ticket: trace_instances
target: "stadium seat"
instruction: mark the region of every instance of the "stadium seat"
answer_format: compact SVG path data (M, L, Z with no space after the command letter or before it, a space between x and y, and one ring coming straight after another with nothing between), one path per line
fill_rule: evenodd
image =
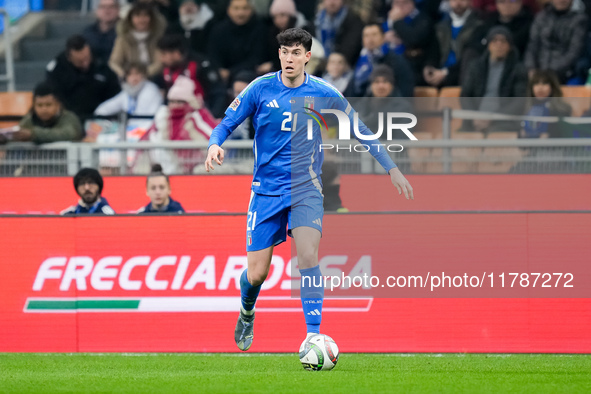
M414 88L414 97L439 97L439 93L437 89L438 88L430 87L424 87L420 86Z
M415 108L428 111L438 110L439 93L437 89L433 87L415 87L414 92L414 104Z
M482 153L482 148L451 148L452 161L452 173L478 173L478 159ZM456 132L452 134L453 139L460 139L479 140L484 139L484 134L480 132Z
M410 145L408 148L408 155L411 162L411 173L426 173L428 164L426 161L431 155L432 148L417 148ZM419 141L424 140L431 140L432 136L430 132L426 131L414 131L413 134Z
M441 110L445 108L450 108L453 110L457 109L461 109L461 105L459 100L461 89L460 87L445 87L440 90L439 98L438 107ZM452 119L451 128L453 135L453 130L456 130L460 128L463 120L457 119Z
M459 99L461 91L461 87L445 87L440 90L439 97L440 98L439 103L439 108L449 107L453 109L461 109L461 105Z
M561 87L565 101L570 104L573 110L572 116L580 117L585 111L591 107L591 89L585 86L563 86Z
M517 139L518 137L518 132L514 131L510 131L506 132L489 132L486 138L489 139Z
M442 129L442 120L441 116L436 117L432 117L427 114L421 113L424 111L439 111L438 101L439 102L438 96L439 94L437 89L433 87L415 87L414 94L414 107L418 120L417 125L413 130L420 132L430 132L433 138L440 138Z
M411 130L419 140L423 139L416 134L425 135L424 133L429 133L430 137L425 139L442 139L442 127L443 121L441 117L432 117L422 116L418 113L417 120L417 125Z
M0 115L19 116L23 116L32 108L33 96L32 92L0 92ZM18 124L18 122L4 122L0 121L0 127L9 127Z
M482 157L483 161L480 161L478 165L478 173L508 173L511 168L519 162L523 155L524 151L516 147L491 147L489 148L484 148L482 152ZM519 133L515 132L492 132L487 135L487 139L492 140L505 139L517 139ZM490 161L491 158L498 158L498 161Z
M33 96L32 92L0 92L0 107L1 115L14 115L18 116L26 114L30 110L32 106Z

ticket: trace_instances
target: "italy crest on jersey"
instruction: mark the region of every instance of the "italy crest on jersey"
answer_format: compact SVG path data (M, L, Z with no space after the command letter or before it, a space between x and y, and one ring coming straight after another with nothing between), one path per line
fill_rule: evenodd
M308 96L304 98L304 108L313 110L314 108L314 97L312 97Z

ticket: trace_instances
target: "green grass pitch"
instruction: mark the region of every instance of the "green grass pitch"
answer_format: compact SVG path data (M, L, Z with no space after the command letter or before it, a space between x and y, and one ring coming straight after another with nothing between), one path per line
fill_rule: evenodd
M285 393L380 392L476 392L591 393L591 355L549 355L421 354L341 354L338 364L333 371L311 372L303 370L296 354L30 354L5 354L0 354L0 392L41 392L159 392L238 393L261 392Z

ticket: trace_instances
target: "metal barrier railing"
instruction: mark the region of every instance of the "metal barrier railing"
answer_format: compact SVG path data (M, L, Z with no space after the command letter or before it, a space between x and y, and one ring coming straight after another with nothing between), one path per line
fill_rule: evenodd
M520 116L445 108L441 111L424 112L425 116L439 118L443 139L401 140L381 141L387 145L402 145L404 149L400 152L390 152L391 156L404 173L426 174L474 173L591 173L591 138L516 139L517 133L512 133L513 139L496 139L500 135L493 132L487 134L466 132L463 137L479 139L454 139L458 134L452 134L452 121L459 119L523 120L551 123L566 122L574 125L588 124L582 128L591 128L591 118ZM14 176L73 175L79 168L86 167L100 168L107 174L147 174L150 170L151 164L160 163L167 174L203 174L207 142L179 141L155 142L126 140L127 126L130 120L151 119L144 116L129 116L123 114L118 116L97 118L114 122L117 142L85 143L55 143L38 146L24 143L0 146L0 176ZM357 140L347 141L325 140L325 160L336 164L340 174L382 173L383 170ZM249 140L229 140L224 143L226 154L224 166L216 169L215 173L248 174L252 173L254 158L252 147L253 142ZM0 120L16 120L8 116L0 116Z
M417 141L401 140L389 141L387 145L401 144L404 148L403 152L389 154L405 174L482 173L591 173L591 139L490 140L427 140ZM150 170L151 164L160 163L167 174L203 174L207 142L175 141L155 143L141 142L102 143L55 143L38 146L25 143L0 146L0 176L16 176L73 175L82 167L101 168L106 174L147 174ZM324 143L333 147L324 149L325 162L334 162L340 174L358 174L383 173L383 169L356 140L350 142L330 140ZM226 153L224 165L215 169L214 174L251 174L254 162L251 140L230 140L223 145ZM101 163L104 154L115 154L119 160L115 166Z

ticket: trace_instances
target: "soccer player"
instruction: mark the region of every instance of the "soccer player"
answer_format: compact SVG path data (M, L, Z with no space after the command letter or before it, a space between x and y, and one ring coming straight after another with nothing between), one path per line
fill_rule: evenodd
M306 141L306 121L301 121L294 127L295 117L291 111L298 98L331 100L339 104L340 108L352 121L354 112L339 91L321 79L305 73L304 68L311 55L312 35L301 29L295 28L286 30L277 36L281 71L267 74L256 79L245 88L229 107L223 120L214 130L210 139L205 167L207 171L214 170L214 162L222 166L225 151L220 146L236 127L251 115L255 129L254 148L255 159L252 189L247 218L247 269L241 274L241 308L235 331L235 340L239 349L246 351L252 346L255 303L262 284L268 275L274 246L286 241L286 226L295 243L298 265L301 275L301 298L308 335L319 333L324 291L318 260L318 250L322 228L323 206L320 177L323 155L317 150L322 138L320 132L313 132L313 141ZM407 199L413 199L413 189L385 151L374 146L370 151L389 174L400 195L403 191ZM367 135L373 134L359 121L360 132ZM300 142L291 144L298 137Z

